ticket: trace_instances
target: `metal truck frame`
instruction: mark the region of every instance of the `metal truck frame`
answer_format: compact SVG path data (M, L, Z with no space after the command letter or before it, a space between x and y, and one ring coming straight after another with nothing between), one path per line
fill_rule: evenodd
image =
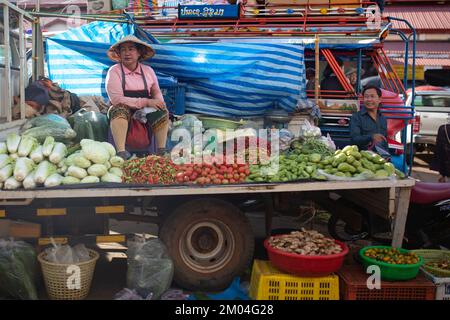
M76 243L83 240L94 243L126 242L127 234L110 234L109 217L123 220L152 222L159 225L159 236L167 246L175 265L174 280L182 287L193 290L215 290L227 287L235 276L243 273L252 261L255 245L254 233L244 212L254 210L265 213L266 236L270 235L272 218L275 212L296 216L300 214L297 209L300 204L314 200L327 201L332 193L369 206L369 211L393 220L393 246L401 247L403 239L411 189L415 181L410 178L403 180L361 181L342 182L334 181L319 182L269 183L214 186L166 186L130 187L101 186L92 189L59 187L47 189L0 191L0 218L37 222L43 227L40 237L35 239L38 245L45 246L54 241L58 243ZM21 70L20 93L24 92L26 72L23 45L25 41L22 19L29 19L37 30L33 31L33 79L41 74L43 65L38 15L30 15L5 1L0 0L0 7L4 8L5 35L9 33L9 10L20 16ZM6 110L6 122L0 124L0 137L12 130L17 130L24 120L23 105L21 121L12 121L10 114ZM3 71L6 82L6 101L10 101L10 69L7 64Z

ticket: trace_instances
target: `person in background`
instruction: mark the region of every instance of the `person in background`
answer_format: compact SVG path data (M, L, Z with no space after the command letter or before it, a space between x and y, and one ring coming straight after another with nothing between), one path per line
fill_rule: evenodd
M311 68L307 68L306 71L306 77L307 81L306 88L307 92L310 91L309 93L311 94L315 89L315 69Z
M146 122L155 136L159 155L164 154L169 126L168 112L158 82L155 72L150 66L142 64L141 61L148 59L154 55L154 49L148 44L134 36L127 36L111 46L107 53L108 57L118 63L109 68L106 78L106 90L112 105L108 112L112 134L119 156L128 160L131 156L130 152L126 150L127 139L127 135L133 114L136 110L144 108L152 108L158 110L154 114L161 115L152 123Z
M320 90L323 91L335 91L333 92L324 92L324 95L341 95L344 93L344 89L342 85L329 64L328 64L325 69L323 73L323 79L320 84ZM338 64L341 68L343 71L343 62L340 58L336 58L336 60ZM337 91L342 91L342 93L338 92L334 92Z
M356 144L361 150L370 150L376 146L388 151L387 134L387 120L380 112L382 92L379 87L373 86L366 86L362 92L364 108L352 115L350 123L351 138L352 144Z
M450 176L450 123L440 126L438 130L435 149L434 153L434 157L431 165L431 169L439 172L440 176L438 182L445 182L449 180Z
M45 108L50 100L49 94L47 88L39 82L37 81L29 85L25 90L25 108L26 118L30 118L39 115L43 113ZM20 97L16 96L14 98L13 114L13 118L18 119L20 116Z
M352 86L356 89L357 85L357 69L355 68L350 68L345 74L349 81ZM361 77L363 77L364 73L364 71L365 70L361 69L360 74Z

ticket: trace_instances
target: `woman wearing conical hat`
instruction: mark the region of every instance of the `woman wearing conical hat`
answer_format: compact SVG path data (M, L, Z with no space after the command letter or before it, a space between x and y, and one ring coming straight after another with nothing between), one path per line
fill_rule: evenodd
M122 158L127 159L131 156L126 147L139 145L144 141L148 141L148 137L134 137L132 142L127 136L133 114L137 110L145 108L152 108L158 110L152 114L152 117L146 117L153 122L148 124L149 128L155 136L158 150L160 154L164 153L165 149L169 125L167 109L158 82L155 72L150 66L144 65L141 61L148 59L154 55L154 50L150 45L134 36L127 36L111 46L107 53L108 57L112 60L118 63L109 68L106 78L106 90L112 105L108 112L111 130L118 153Z

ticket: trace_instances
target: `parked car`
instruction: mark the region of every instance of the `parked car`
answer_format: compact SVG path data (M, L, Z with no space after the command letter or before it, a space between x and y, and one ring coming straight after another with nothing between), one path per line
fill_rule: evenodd
M413 153L428 150L432 152L435 144L438 128L443 124L447 123L450 119L450 88L430 86L420 86L416 88L414 104L415 108L415 117L413 123L407 129L407 144L411 143L410 133L412 128L413 134ZM408 97L405 105L410 106L412 102L411 90L407 90Z

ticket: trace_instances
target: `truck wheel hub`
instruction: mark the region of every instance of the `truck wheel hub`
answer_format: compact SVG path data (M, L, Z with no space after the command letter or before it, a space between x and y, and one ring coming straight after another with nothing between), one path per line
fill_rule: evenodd
M222 221L202 221L194 224L187 228L180 242L180 255L183 260L189 267L198 272L205 273L213 272L221 269L231 259L235 244L234 237L231 230Z

